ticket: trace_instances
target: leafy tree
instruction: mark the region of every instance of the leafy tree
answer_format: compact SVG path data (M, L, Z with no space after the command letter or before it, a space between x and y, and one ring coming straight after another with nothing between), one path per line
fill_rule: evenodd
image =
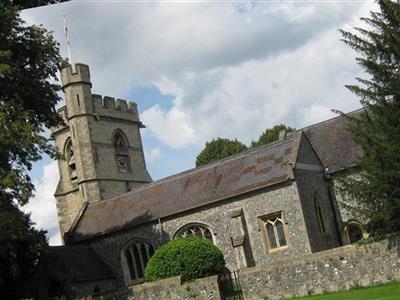
M33 0L5 0L0 3L0 158L0 293L4 299L16 299L20 297L24 284L46 243L44 232L34 230L28 215L20 211L20 205L26 204L33 192L34 188L27 173L32 168L32 162L39 160L43 153L56 156L55 149L43 135L45 127L58 125L61 121L56 112L55 105L60 99L57 94L59 87L55 81L61 62L57 44L49 32L39 26L27 26L20 17L19 10L39 5L54 3L59 1Z
M256 147L270 143L279 139L279 133L283 130L287 130L285 131L290 132L294 131L294 129L286 125L282 124L279 125L275 125L275 126L271 128L267 128L259 137L258 141L252 141L251 146L252 148Z
M155 253L150 259L146 267L144 276L146 281L154 281L175 276L181 276L182 281L192 280L198 278L209 276L221 273L224 269L225 263L223 255L219 249L209 241L198 237L185 237L169 241L168 243L157 249Z
M218 138L211 141L212 142L207 142L204 148L196 158L196 166L199 166L207 164L229 156L235 154L239 153L247 149L246 145L243 144L235 139L236 140L231 140L224 138Z
M366 24L366 28L355 28L355 32L340 31L344 42L358 53L357 62L368 75L368 78L356 78L359 85L348 85L347 88L360 98L360 102L366 109L358 118L349 116L350 124L349 129L357 143L362 147L364 155L359 161L360 173L356 176L341 181L341 191L345 197L345 203L357 206L353 210L356 214L369 220L372 232L379 235L400 230L400 89L400 1L378 0L380 12L371 12L369 17L360 19Z

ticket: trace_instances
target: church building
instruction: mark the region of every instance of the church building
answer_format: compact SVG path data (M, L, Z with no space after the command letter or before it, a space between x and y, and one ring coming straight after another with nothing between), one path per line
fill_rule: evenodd
M334 189L336 177L349 175L349 171L354 169L361 151L346 130L346 120L341 116L289 133L282 132L278 141L243 152L154 182L147 171L140 133L142 127L136 104L128 101L92 94L89 66L76 63L74 70L70 66L62 69L61 76L66 105L58 110L66 124L53 129L53 136L58 150L64 157L58 161L60 178L55 194L61 233L65 246L52 247L46 271L52 278L42 282L39 293L40 299L61 294L80 296L119 291L124 292L131 284L142 284L145 265L156 249L171 239L183 236L197 236L211 241L223 252L228 270L265 265L348 244L361 238L365 233L360 224L343 210Z

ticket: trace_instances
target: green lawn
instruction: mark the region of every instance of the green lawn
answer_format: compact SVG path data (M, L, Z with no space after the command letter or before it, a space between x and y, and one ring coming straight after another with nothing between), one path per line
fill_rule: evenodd
M400 300L400 283L393 283L389 284L381 285L365 288L355 288L348 291L342 292L338 292L321 295L309 296L301 298L295 298L298 299L327 300L349 300L358 299L367 300L371 299L390 300Z

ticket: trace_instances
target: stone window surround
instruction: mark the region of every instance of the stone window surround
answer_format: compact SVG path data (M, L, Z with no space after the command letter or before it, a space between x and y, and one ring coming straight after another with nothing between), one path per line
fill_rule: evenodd
M141 271L144 276L144 271L147 263L150 258L155 252L155 248L153 244L147 239L142 237L136 237L131 239L127 242L124 245L121 249L120 253L120 257L121 265L126 285L139 284L144 282L144 277L137 276L139 277L132 279L131 273L132 269L137 275ZM135 246L140 257L133 257L133 251L130 251L131 256L133 265L129 266L126 251ZM141 256L140 248L138 248L138 244L143 244L146 250L147 257L147 261L145 261L145 258ZM139 270L136 265L136 261L139 261L141 265Z
M186 231L192 228L199 228L202 232L202 238L204 238L211 241L214 245L215 243L214 235L215 235L208 225L201 222L191 222L186 224L185 224L182 226L174 233L173 238L175 239L183 235L185 231ZM208 239L208 238L204 236L204 232L205 230L209 231L211 239Z
M68 137L65 142L64 147L64 155L68 168L68 175L70 180L74 182L78 179L76 165L76 158L74 154L74 151L71 137Z
M119 128L113 131L112 135L111 142L114 149L114 157L115 161L118 171L122 173L126 173L131 171L130 164L129 151L129 147L130 147L128 139L124 132L120 129ZM120 148L115 146L115 140L118 135L122 140L124 144L122 149L118 149ZM120 160L126 164L126 166L121 166L120 164Z
M346 222L344 228L344 235L349 245L350 244L351 244L349 233L350 233L349 231L350 227L357 227L360 231L362 235L362 239L365 239L369 237L369 235L367 231L365 229L361 222L360 222L357 220L353 219Z
M262 234L266 251L270 254L278 252L287 251L289 248L289 241L288 237L289 237L287 225L288 223L286 220L283 210L279 211L277 211L266 215L260 216L258 218L259 224ZM273 219L279 219L283 226L283 231L286 242L286 244L282 246L279 245L279 237L278 237L276 229L274 225L275 238L277 242L277 247L271 247L266 229L267 222L268 223L272 223L269 221Z

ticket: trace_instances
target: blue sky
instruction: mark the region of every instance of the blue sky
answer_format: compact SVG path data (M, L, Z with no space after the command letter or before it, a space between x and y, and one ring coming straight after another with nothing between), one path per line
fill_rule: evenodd
M73 1L66 3L23 11L23 17L29 24L41 24L53 32L60 45L62 56L68 56L63 29L63 13L67 16L73 62L89 63L94 93L132 100L138 104L141 120L147 127L141 131L147 166L153 179L159 179L193 167L196 155L200 152L206 141L216 137L236 138L249 145L266 128L281 123L300 128L334 116L331 109L349 111L359 108L359 102L343 85L355 82L353 77L363 75L355 60L355 54L340 41L339 27L347 30L360 25L359 18L375 8L374 1L227 1L213 2L151 1L147 2L129 1ZM59 243L57 218L53 196L58 177L57 164L47 158L36 164L31 173L37 191L27 208L38 227L48 229L51 244Z

